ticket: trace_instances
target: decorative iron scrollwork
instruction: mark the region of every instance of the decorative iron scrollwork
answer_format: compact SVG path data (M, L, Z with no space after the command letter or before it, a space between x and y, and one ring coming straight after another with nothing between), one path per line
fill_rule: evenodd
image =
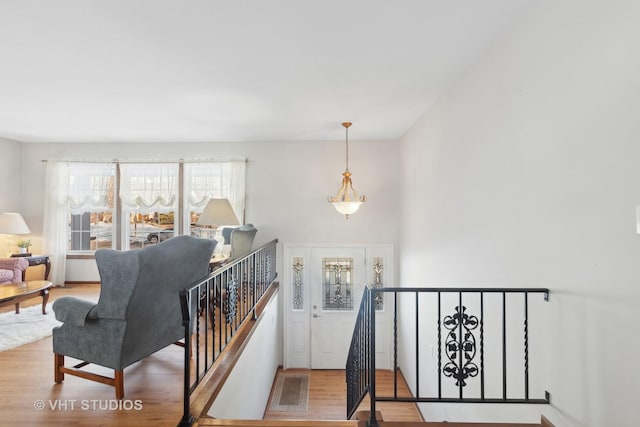
M443 369L444 375L456 379L455 386L467 386L466 382L467 378L477 376L479 371L477 366L473 361L476 354L476 341L475 337L471 331L477 328L479 322L476 316L467 314L465 305L460 311L460 306L455 306L455 314L446 316L443 322L444 327L449 330L445 342L445 351L446 355L449 360L445 365ZM461 331L462 336L458 336ZM461 362L461 366L457 363Z
M271 267L273 263L271 258L273 258L271 254L267 253L266 257L265 258L266 265L264 269L264 272L265 282L268 282L268 280L271 276L272 270L271 272ZM264 283L267 284L269 283Z
M238 295L242 300L242 304L246 304L247 300L248 294L252 294L248 296L252 296L253 292L253 286L249 286L248 274L247 273L246 268L243 272L241 286L240 286L238 291Z
M233 323L237 314L238 291L237 280L233 275L228 281L226 287L226 293L224 301L224 311L227 324Z

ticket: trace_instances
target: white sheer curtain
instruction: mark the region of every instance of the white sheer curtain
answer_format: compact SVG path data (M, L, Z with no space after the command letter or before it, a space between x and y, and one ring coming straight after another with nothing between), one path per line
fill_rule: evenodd
M116 172L114 163L75 163L50 160L47 164L43 227L43 248L50 258L52 265L50 279L54 284L63 285L65 281L66 254L69 247L69 227L70 213L113 211L114 207ZM120 163L120 198L123 212L140 211L177 211L179 196L179 163ZM189 218L189 211L201 212L210 198L228 198L239 220L244 223L246 159L233 161L190 163L184 163L184 196L185 218Z
M246 159L234 161L197 163L185 163L184 168L185 206L187 211L202 211L210 198L227 198L240 221L244 223L245 199L245 185Z
M65 162L48 161L46 169L46 185L44 207L43 230L43 242L44 252L49 255L51 266L49 280L57 285L64 285L66 268L66 253L68 241L68 228L70 177L69 164Z
M50 275L50 279L54 284L63 285L65 281L66 265L66 254L69 247L69 213L99 212L113 209L113 185L115 177L115 165L107 163L70 163L51 160L47 162L46 175L46 184L43 225L44 249L49 256L52 264Z
M72 163L68 165L70 173L69 184L69 206L72 213L93 212L99 212L113 209L114 204L113 197L113 191L115 179L115 164L109 163Z
M170 210L178 207L178 171L179 167L177 163L121 163L120 168L120 195L123 208L127 210L148 210L152 208L159 210Z

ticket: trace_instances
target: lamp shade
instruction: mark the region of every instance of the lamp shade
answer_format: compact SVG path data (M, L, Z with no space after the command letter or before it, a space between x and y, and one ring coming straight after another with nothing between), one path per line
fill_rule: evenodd
M19 213L0 213L0 234L30 234L30 230L24 220Z
M240 224L238 219L232 208L228 199L210 199L205 207L203 212L198 219L197 224L202 225L216 226L223 225L238 225Z

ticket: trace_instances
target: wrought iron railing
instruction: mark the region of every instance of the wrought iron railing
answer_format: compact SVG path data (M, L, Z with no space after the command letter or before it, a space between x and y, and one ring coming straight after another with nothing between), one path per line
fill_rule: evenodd
M544 397L532 397L530 380L532 345L530 337L530 294L542 294L547 302L550 290L543 288L375 288L366 286L359 310L346 365L347 395L347 419L351 418L368 393L370 400L368 426L376 426L376 401L464 403L515 403L548 404L550 396L545 390ZM375 358L376 340L376 302L388 296L392 297L394 391L392 396L380 396L376 394ZM399 369L398 350L400 344L398 311L399 297L403 298L402 303L403 310L411 310L412 321L406 326L415 340L415 350L412 382L415 388L413 397L398 396ZM437 356L437 365L430 372L420 366L427 358L424 351L429 345L431 341L431 357ZM508 357L507 352L516 353L522 368L514 367L514 357ZM520 344L513 342L515 328L519 329L522 339ZM423 392L419 386L427 381L428 392ZM516 381L508 380L508 372L518 377ZM513 323L522 318L522 324L514 328ZM522 387L515 391L514 382ZM536 324L538 336L541 328ZM428 332L428 325L435 329ZM443 383L448 378L449 384Z
M372 292L369 287L365 287L363 295L358 312L346 363L347 395L347 419L351 419L355 411L368 393L375 397L375 310L372 314Z
M248 319L256 320L256 305L277 277L276 264L277 238L255 250L246 256L229 262L213 270L206 278L182 290L180 296L185 332L184 377L184 401L183 416L179 426L190 426L195 421L190 412L191 395L202 381L243 323Z

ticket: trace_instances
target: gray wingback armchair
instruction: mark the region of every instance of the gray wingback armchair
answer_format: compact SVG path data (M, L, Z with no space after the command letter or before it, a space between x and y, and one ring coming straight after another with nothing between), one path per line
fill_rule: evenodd
M230 234L231 256L234 259L243 257L250 253L257 230L252 224L247 224L240 227L233 229Z
M179 298L179 290L207 276L209 262L216 244L214 240L200 239L189 236L177 236L152 246L126 251L99 249L95 254L101 281L101 289L98 304L72 297L63 297L56 300L53 307L57 319L64 324L53 329L53 349L55 361L55 383L63 382L65 373L114 386L117 400L124 397L124 379L123 372L126 367L185 337ZM100 365L114 370L114 377L110 378L78 369L89 363ZM65 355L86 362L71 368L64 365Z

